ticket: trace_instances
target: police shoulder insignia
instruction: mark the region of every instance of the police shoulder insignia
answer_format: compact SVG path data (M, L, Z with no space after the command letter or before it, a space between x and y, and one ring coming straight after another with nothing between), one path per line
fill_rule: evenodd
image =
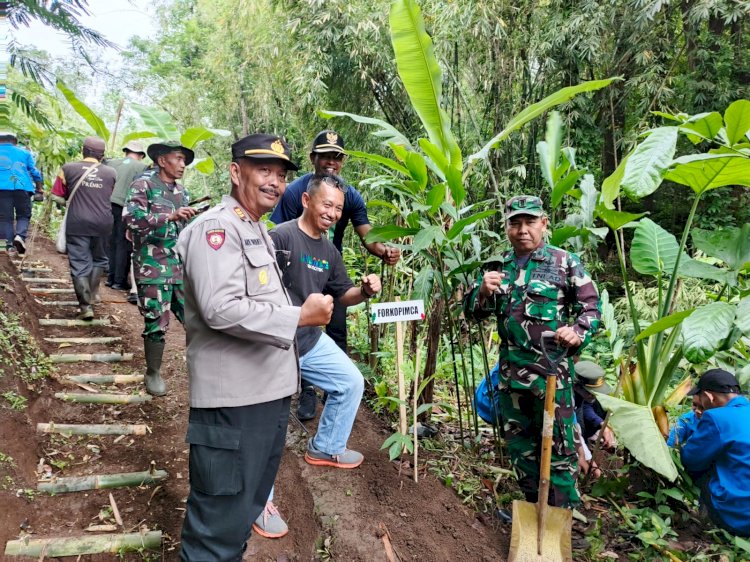
M283 154L284 152L284 147L280 140L276 139L271 145L271 150L276 153L279 154Z
M235 214L242 220L246 220L247 216L243 209L238 206L235 206L233 210L234 210Z
M217 250L222 246L225 240L225 229L211 229L206 234L206 238L209 245L212 249Z

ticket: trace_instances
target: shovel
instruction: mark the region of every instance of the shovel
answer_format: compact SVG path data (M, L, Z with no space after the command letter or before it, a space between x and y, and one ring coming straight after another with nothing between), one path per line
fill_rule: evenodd
M571 537L572 515L570 510L548 505L550 481L550 472L556 386L556 375L557 367L566 354L566 350L554 343L555 332L547 331L542 333L541 344L543 354L549 365L546 380L545 407L543 422L539 489L538 487L538 500L536 504L514 499L512 510L512 531L508 562L572 562L572 550Z

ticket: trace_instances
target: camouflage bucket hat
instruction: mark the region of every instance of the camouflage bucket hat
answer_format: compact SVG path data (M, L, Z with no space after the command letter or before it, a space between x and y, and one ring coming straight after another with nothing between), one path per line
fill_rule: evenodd
M506 204L505 211L505 219L507 220L519 215L527 215L541 217L545 215L541 199L538 197L526 195L522 195L511 198Z

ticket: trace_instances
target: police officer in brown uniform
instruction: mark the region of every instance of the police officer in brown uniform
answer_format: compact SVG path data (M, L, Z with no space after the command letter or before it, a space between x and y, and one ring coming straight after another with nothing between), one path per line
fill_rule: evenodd
M184 264L185 322L190 390L190 414L186 441L190 444L190 490L183 529L181 559L185 561L240 561L253 522L263 510L277 472L285 440L291 395L298 390L299 368L294 337L298 326L319 326L329 323L333 307L333 297L312 293L301 306L295 306L284 288L273 244L260 217L274 207L285 190L287 170L296 170L285 141L275 135L253 134L233 143L230 170L233 191L222 202L192 222L179 236L178 249Z

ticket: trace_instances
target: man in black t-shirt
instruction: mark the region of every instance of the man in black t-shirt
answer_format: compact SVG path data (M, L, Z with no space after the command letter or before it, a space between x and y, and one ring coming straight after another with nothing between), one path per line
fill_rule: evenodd
M310 181L307 191L302 194L303 213L300 218L277 226L270 233L276 247L277 259L283 272L283 282L294 304L303 303L310 293L328 293L346 306L353 306L373 296L381 290L381 282L377 275L371 274L362 278L360 286L355 286L347 274L341 255L326 236L328 229L339 220L343 208L346 185L339 177L327 175L317 175ZM316 326L297 329L297 337L301 374L303 378L327 392L328 397L321 415L317 433L309 441L305 459L311 465L355 468L363 462L363 455L346 447L365 385L362 375L345 353L330 337Z

